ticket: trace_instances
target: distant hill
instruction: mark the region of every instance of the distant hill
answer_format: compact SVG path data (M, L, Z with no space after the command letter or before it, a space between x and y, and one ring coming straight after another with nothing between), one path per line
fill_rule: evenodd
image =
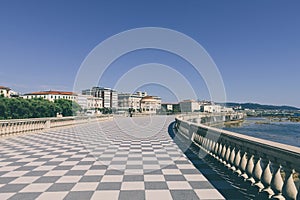
M235 107L240 106L244 109L252 109L256 110L260 109L265 110L300 110L299 108L290 106L282 105L284 106L267 105L263 105L255 103L237 103L230 102L226 103L216 103L223 106L231 107Z

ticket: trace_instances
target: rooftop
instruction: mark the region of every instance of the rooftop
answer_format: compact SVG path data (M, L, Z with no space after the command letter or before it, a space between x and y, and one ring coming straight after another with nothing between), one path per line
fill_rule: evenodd
M0 86L0 89L11 90L10 88L4 86Z
M51 90L47 91L43 91L37 92L27 93L23 95L50 95L48 94L53 95L77 95L76 93L65 91L54 91Z

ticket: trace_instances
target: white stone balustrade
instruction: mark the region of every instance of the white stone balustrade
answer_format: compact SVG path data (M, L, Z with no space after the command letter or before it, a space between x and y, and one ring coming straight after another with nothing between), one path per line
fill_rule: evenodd
M271 199L278 199L295 200L300 199L299 188L295 185L299 186L300 158L300 148L244 135L212 127L199 123L201 117L208 117L206 116L197 115L197 119L193 120L191 114L187 117L183 115L176 117L176 128L178 133L191 141L189 141L200 147L201 151L203 151L225 165L229 169L229 173L232 171L246 181L250 183L251 187L255 187L258 192L258 196Z
M50 118L46 118L24 119L4 120L0 120L0 136L4 136L8 135L17 134L28 132L35 132L47 129L60 127L74 125L86 123L99 120L111 118L113 116L109 115L99 115L101 116L97 116L89 117L91 116L74 117L70 117Z

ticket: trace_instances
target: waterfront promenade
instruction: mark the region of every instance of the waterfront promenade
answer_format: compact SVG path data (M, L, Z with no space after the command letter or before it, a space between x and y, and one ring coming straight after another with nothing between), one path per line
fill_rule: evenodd
M0 199L81 199L118 199L122 200L147 199L225 199L222 195L192 163L174 141L170 135L170 123L174 121L174 117L154 116L156 117L116 118L99 122L92 122L75 126L58 129L48 129L35 133L7 136L0 138ZM204 169L215 177L216 183L224 187L220 178L214 172ZM197 166L206 165L200 159Z

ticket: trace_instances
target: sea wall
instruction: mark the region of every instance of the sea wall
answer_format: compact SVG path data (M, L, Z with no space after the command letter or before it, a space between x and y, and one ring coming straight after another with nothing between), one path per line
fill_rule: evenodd
M300 199L299 188L300 156L300 148L244 135L212 127L201 123L201 117L208 117L201 115L196 116L194 115L181 115L176 117L176 123L175 127L178 134L179 134L189 142L200 147L201 151L206 152L207 155L213 157L218 162L222 163L229 169L229 173L234 173L242 179L250 183L251 187L256 188L258 193L257 196L262 199L268 198L273 199ZM197 122L194 122L198 116Z

